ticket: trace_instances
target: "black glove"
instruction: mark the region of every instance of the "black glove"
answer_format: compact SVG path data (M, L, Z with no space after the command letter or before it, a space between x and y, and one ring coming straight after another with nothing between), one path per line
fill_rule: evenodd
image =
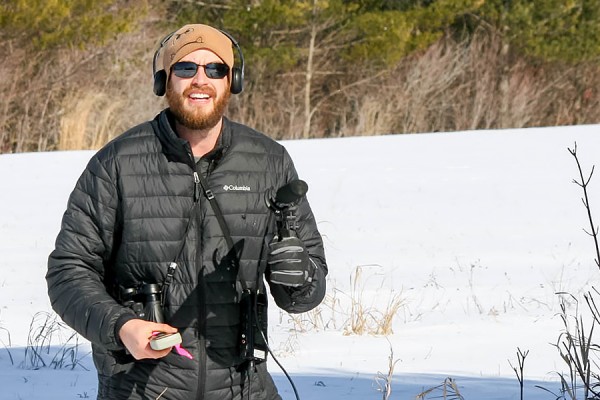
M271 283L292 287L297 287L302 286L313 277L314 269L314 265L309 258L308 253L302 241L296 237L286 237L279 241L273 240L269 245L269 251L267 261L269 269L269 279Z

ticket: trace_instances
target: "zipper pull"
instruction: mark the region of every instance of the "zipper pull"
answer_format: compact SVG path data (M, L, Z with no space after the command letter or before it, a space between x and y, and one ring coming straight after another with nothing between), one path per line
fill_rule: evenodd
M198 202L200 195L200 187L199 189L200 184L200 180L197 172L195 170L193 174L194 180L194 202Z
M205 186L207 184L202 182L197 171L194 171L194 178L195 184L194 197L195 197L194 201L197 202L199 198L200 187L202 188L203 192L207 198L209 200L213 200L215 196L213 192Z

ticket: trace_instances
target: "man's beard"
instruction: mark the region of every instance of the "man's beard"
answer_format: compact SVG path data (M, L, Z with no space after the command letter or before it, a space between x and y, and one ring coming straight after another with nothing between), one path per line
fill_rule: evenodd
M217 125L224 113L230 97L230 92L226 91L220 98L216 98L215 90L211 87L207 86L203 87L194 84L187 88L182 95L174 92L171 85L168 85L166 96L170 110L173 114L178 122L189 129L198 130L205 130L210 129ZM202 89L214 99L214 107L212 111L207 112L199 108L196 108L191 110L185 107L185 100L193 89Z

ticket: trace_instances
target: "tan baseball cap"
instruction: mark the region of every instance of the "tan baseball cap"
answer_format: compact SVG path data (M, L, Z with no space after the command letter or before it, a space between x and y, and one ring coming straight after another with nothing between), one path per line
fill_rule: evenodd
M222 32L210 26L202 24L189 24L182 27L172 34L168 41L164 44L163 61L164 70L169 74L171 66L190 53L200 49L206 49L211 51L216 54L220 59L232 69L234 65L234 56L232 46L232 41Z

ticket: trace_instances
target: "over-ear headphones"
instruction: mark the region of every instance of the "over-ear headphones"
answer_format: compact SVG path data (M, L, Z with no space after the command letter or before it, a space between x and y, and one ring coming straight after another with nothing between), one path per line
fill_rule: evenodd
M166 92L168 72L163 69L165 68L157 69L157 63L161 51L170 38L174 35L176 31L169 34L162 39L159 47L154 54L153 61L153 76L154 80L153 89L154 93L158 96L163 96ZM232 70L230 88L230 92L233 94L237 94L241 93L243 89L244 71L244 65L245 65L243 53L236 39L229 33L223 30L218 30L223 34L229 38L236 50L240 61L240 67L233 66Z

